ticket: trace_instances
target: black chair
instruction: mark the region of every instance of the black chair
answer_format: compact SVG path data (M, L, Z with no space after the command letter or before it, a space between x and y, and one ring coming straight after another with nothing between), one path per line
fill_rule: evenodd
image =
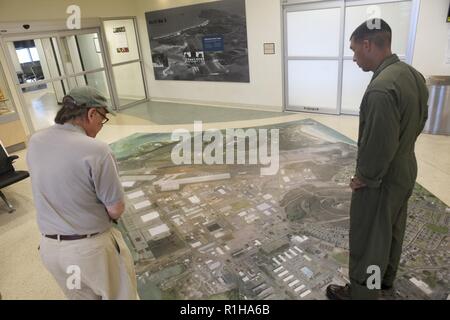
M1 189L29 177L28 171L16 171L12 165L15 160L19 157L16 155L8 156L4 147L0 143L0 188ZM8 207L8 212L11 213L15 210L11 204L10 204L1 190L0 191L0 196L4 201Z

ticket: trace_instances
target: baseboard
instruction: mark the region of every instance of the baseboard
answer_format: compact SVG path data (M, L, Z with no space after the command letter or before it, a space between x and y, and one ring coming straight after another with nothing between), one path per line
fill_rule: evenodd
M26 146L25 142L23 142L9 146L4 149L6 149L8 153L13 153L22 150L26 148Z
M145 98L133 96L119 96L119 100L122 99L137 101L145 100Z
M203 106L216 107L225 108L240 109L244 109L257 111L276 112L283 112L283 106L258 105L239 104L233 103L234 104L229 103L225 103L214 101L212 102L196 100L190 100L171 98L156 97L152 97L148 100L159 102L165 102L181 104L187 104Z

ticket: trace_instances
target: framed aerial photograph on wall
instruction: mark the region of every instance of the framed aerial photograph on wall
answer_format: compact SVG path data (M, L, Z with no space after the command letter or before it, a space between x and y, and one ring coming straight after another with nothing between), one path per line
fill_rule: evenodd
M249 82L249 72L245 0L226 0L149 12L145 14L146 18L154 70L155 80L161 80L214 81L231 82Z

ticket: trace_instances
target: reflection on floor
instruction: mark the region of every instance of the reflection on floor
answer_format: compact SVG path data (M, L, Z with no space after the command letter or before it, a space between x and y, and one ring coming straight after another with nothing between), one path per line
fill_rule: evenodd
M120 108L125 107L130 104L132 104L138 101L139 100L134 99L130 99L122 98L119 97L119 102Z
M49 87L38 90L34 90L29 92L25 92L24 94L26 105L29 111L31 120L35 130L39 130L50 126L54 124L54 119L58 111L61 107L61 104L57 102L56 96L51 86L47 86ZM123 106L136 102L136 100L128 99L120 99L120 105Z
M37 248L39 243L40 236L36 221L35 211L33 206L30 180L26 179L2 190L17 208L15 214L8 214L0 201L0 289L3 299L64 299L63 295L56 283L42 265ZM294 121L311 118L355 140L357 136L359 119L355 116L339 116L303 113L288 114L221 108L158 103L156 111L145 113L145 109L133 111L144 107L137 106L118 113L102 130L97 138L110 143L135 133L170 132L177 128L193 129L193 120L204 120L203 130L214 128L221 129L229 127L241 128ZM450 152L450 137L422 134L418 139L416 147L416 153L418 161L418 182L450 207ZM25 163L26 149L17 153L21 157L15 164L16 169L21 170L28 169ZM203 114L198 112L204 110Z
M195 105L153 101L149 101L122 111L123 114L145 119L155 124L162 125L175 124L192 123L195 121L200 120L205 123L250 120L267 118L290 115L287 113L262 111L258 111L243 109L232 109L224 107L215 107Z
M206 123L249 120L269 118L289 115L291 113L257 111L242 109L232 109L224 107L214 107L184 104L153 101L147 101L125 109L120 111L121 115L125 116L127 124L155 124L162 125L192 123L197 120L201 120ZM25 94L28 108L29 107L31 119L36 130L48 127L54 123L54 117L61 106L57 103L55 94L50 89L31 92ZM129 99L119 99L122 106L136 101ZM111 124L123 124L116 118L111 118Z

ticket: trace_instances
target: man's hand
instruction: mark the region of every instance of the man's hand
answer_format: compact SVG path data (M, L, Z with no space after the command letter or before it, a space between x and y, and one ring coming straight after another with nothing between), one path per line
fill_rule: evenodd
M354 176L352 176L349 185L353 192L361 188L363 188L367 186L367 185L362 182L358 177Z
M111 206L106 206L107 212L111 219L115 220L119 219L123 212L124 212L125 206L123 200L122 200Z

